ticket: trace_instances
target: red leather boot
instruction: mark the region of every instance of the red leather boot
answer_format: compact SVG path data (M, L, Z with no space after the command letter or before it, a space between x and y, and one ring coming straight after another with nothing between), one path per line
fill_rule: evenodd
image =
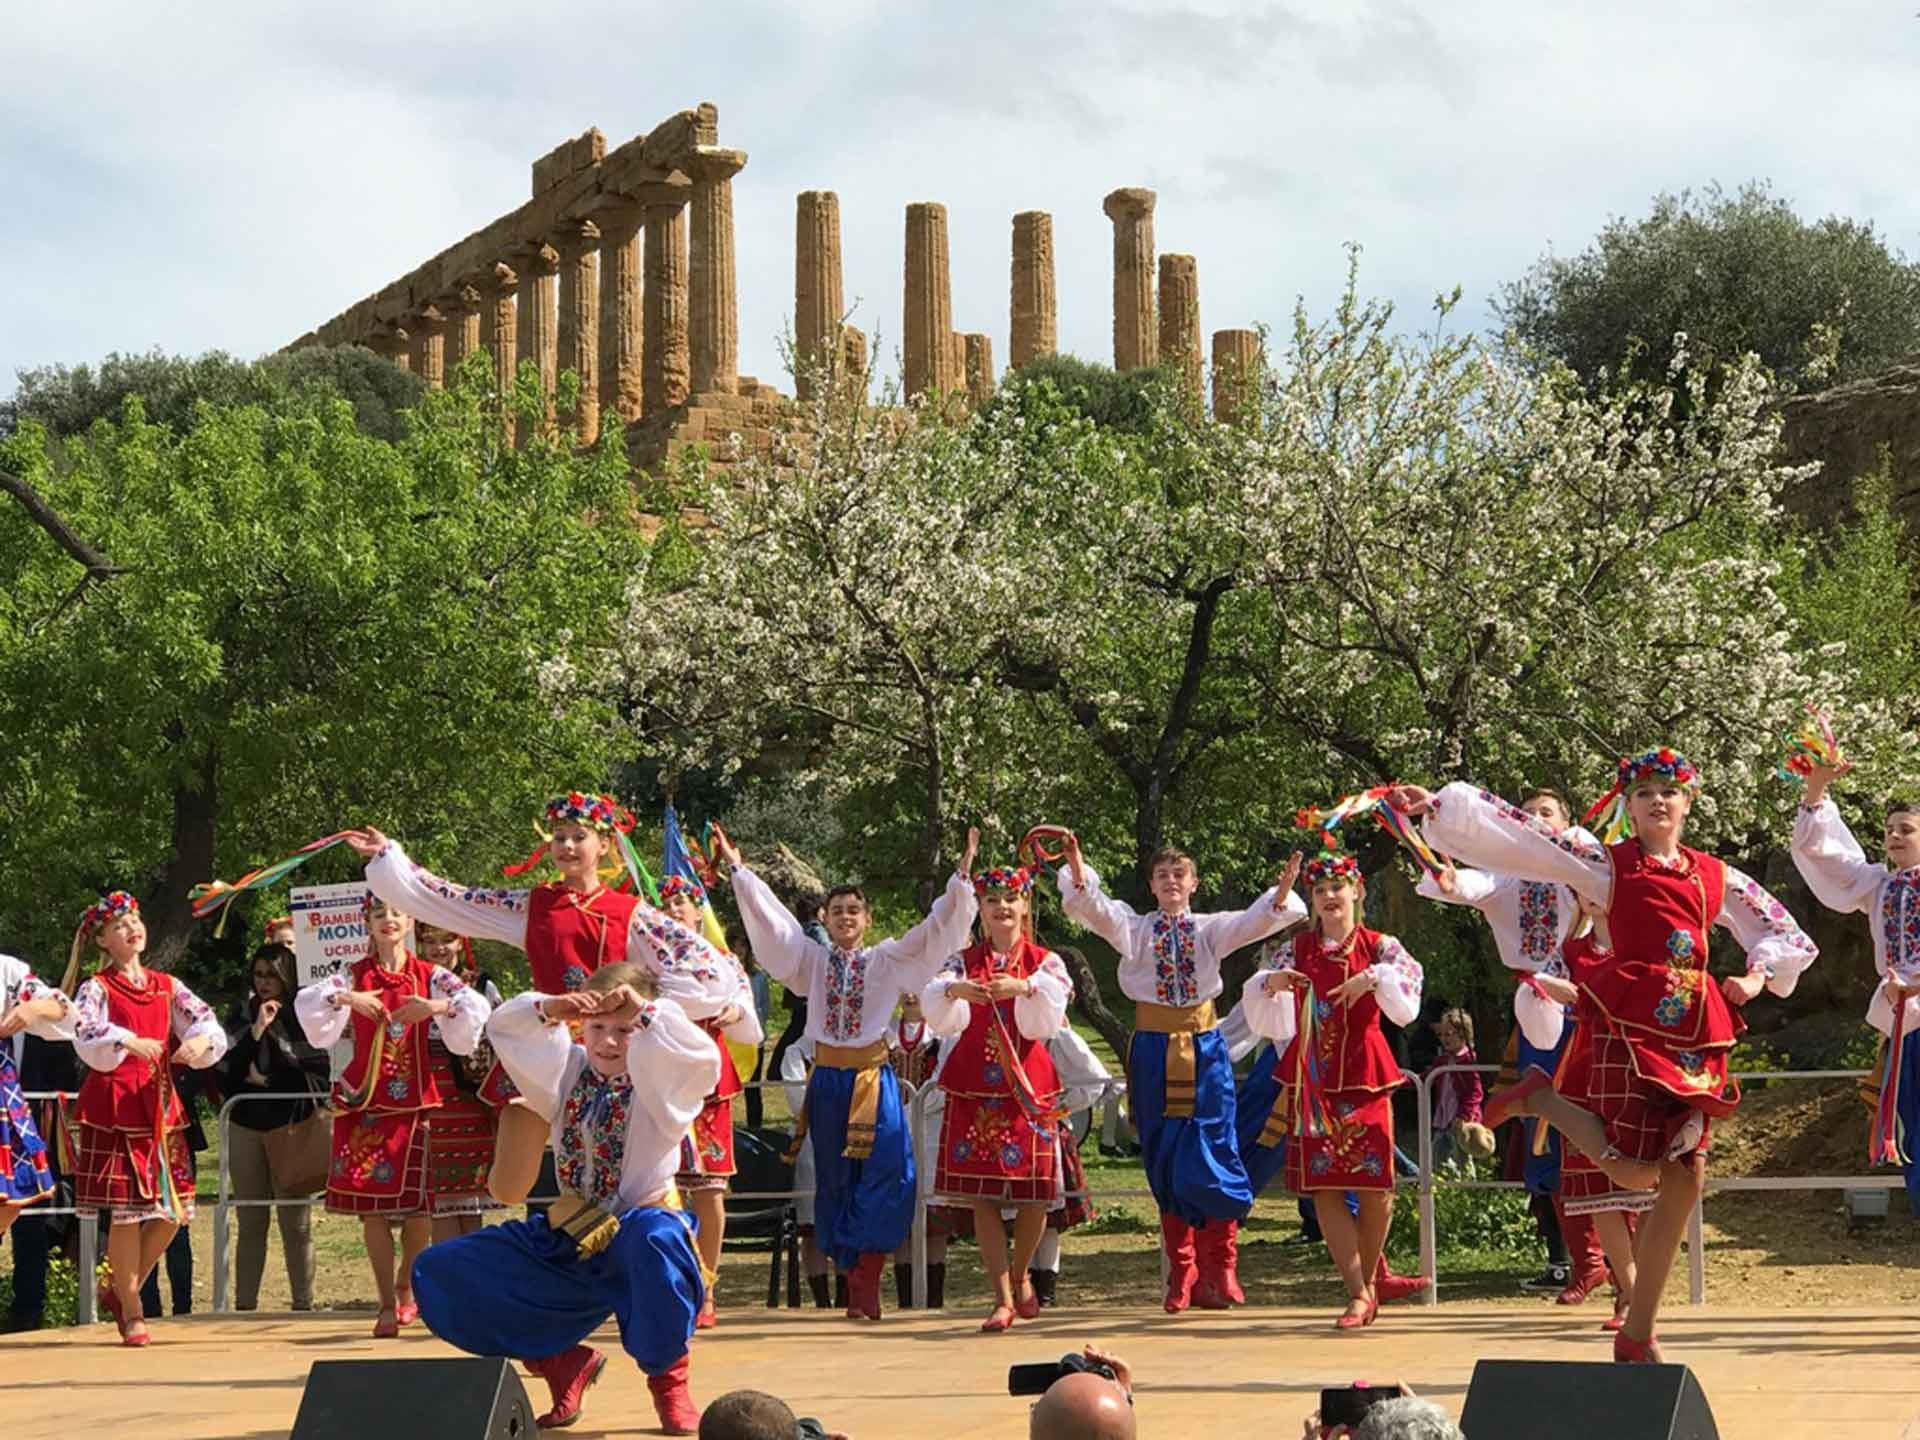
M606 1355L586 1345L577 1345L559 1355L521 1362L528 1370L544 1379L549 1387L552 1404L548 1412L536 1418L536 1425L542 1429L565 1428L575 1423L583 1413L585 1393L601 1376L607 1364Z
M1382 1303L1407 1299L1422 1292L1432 1284L1431 1278L1424 1276L1402 1276L1393 1272L1383 1251L1372 1279L1376 1299Z
M1557 1296L1557 1304L1572 1306L1584 1303L1590 1293L1605 1283L1608 1273L1608 1264L1591 1214L1568 1214L1560 1197L1557 1193L1553 1198L1571 1263L1569 1284Z
M669 1435L697 1435L699 1426L699 1411L692 1399L688 1382L690 1360L684 1354L670 1369L658 1375L648 1375L647 1383L662 1430Z
M1161 1212L1163 1249L1168 1263L1164 1308L1167 1314L1178 1314L1187 1309L1193 1298L1197 1278L1195 1229L1173 1213Z

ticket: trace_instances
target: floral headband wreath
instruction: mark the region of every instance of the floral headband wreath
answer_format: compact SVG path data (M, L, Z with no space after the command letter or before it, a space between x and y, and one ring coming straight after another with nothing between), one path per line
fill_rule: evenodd
M975 873L972 883L976 896L982 896L992 891L1001 891L1016 895L1031 895L1035 886L1035 876L1032 870L1026 867L995 866Z
M636 823L633 814L606 793L597 795L575 790L548 800L544 812L545 826L537 821L533 827L542 840L524 862L503 867L503 873L514 877L537 868L547 857L555 829L564 824L577 824L599 831L611 839L624 864L625 882L657 907L661 897L653 879L633 847L629 836ZM619 875L622 868L615 866L603 871L603 879Z
M1622 757L1618 762L1614 785L1589 808L1583 817L1582 823L1591 827L1598 820L1597 830L1605 844L1612 845L1632 835L1632 825L1627 802L1632 792L1645 783L1670 783L1697 794L1701 784L1700 771L1685 757L1670 747L1663 746L1632 757Z
M707 893L703 885L694 878L678 874L670 874L661 879L658 885L659 898L662 904L677 896L686 896L697 906L707 903Z
M1346 880L1356 885L1363 883L1363 874L1357 858L1350 853L1323 850L1302 866L1301 879L1310 887L1326 881Z
M63 992L71 995L78 981L86 945L111 921L126 915L139 915L140 907L136 897L124 890L112 890L87 907L81 916L73 938L68 967L61 986Z

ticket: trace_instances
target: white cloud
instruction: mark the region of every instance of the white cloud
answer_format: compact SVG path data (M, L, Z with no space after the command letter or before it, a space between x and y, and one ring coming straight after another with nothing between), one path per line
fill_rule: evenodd
M111 349L264 351L281 345L520 201L534 157L594 123L617 143L703 98L721 106L722 138L752 157L736 186L743 369L778 376L777 338L791 311L793 194L817 186L841 194L848 292L891 356L898 344L904 205L932 198L950 207L956 327L989 331L1005 363L1010 215L1034 207L1055 214L1062 346L1108 359L1110 234L1099 199L1122 183L1156 187L1159 248L1198 255L1204 327L1286 322L1296 293L1324 307L1344 272L1343 241L1364 245L1363 284L1419 314L1435 292L1465 284L1470 314L1545 248L1580 249L1611 213L1638 213L1656 190L1766 176L1804 211L1868 217L1909 254L1920 251L1920 208L1897 157L1920 117L1913 76L1920 26L1908 6L1701 4L1358 6L1195 3L714 4L680 11L610 3L540 16L520 4L265 6L233 0L174 8L94 0L13 18L0 144L10 197L0 222L15 279L0 338L0 368L93 359Z

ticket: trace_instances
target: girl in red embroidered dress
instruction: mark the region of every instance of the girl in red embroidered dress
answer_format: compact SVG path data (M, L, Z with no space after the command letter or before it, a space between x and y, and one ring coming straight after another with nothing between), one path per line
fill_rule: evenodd
M479 1039L491 1007L451 971L428 963L406 947L411 917L369 894L364 905L374 952L348 970L297 992L295 1011L311 1044L329 1050L351 1026L354 1054L333 1090L333 1150L326 1195L329 1212L359 1215L380 1304L373 1336L390 1339L419 1315L406 1278L432 1238L428 1176L428 1142L431 1114L442 1104L421 1022L431 1020L454 1055L470 1054ZM402 1231L399 1281L391 1225L397 1220Z
M73 995L77 1015L75 1050L88 1069L80 1089L76 1112L76 1205L81 1211L112 1210L108 1245L109 1275L95 1298L116 1321L124 1344L141 1347L150 1341L137 1293L180 1227L194 1216L195 1172L183 1129L187 1116L170 1080L172 1064L204 1070L224 1056L228 1040L211 1010L173 975L146 969L141 961L148 937L133 895L116 890L88 909L79 926L62 990ZM73 991L89 940L105 955L98 972Z
M1284 941L1247 984L1242 996L1250 1026L1275 1044L1283 1113L1294 1117L1285 1158L1286 1183L1297 1193L1311 1196L1324 1238L1351 1299L1336 1324L1344 1330L1370 1325L1379 1311L1374 1279L1390 1223L1394 1169L1391 1093L1404 1079L1380 1026L1381 1015L1404 1027L1418 1018L1423 971L1398 940L1359 925L1364 880L1353 856L1323 852L1300 871L1310 890L1313 926ZM1343 1192L1358 1193L1358 1219L1346 1210ZM1304 1023L1296 1017L1297 1006L1309 1007Z
M995 1306L981 1329L989 1333L1005 1331L1017 1316L1037 1319L1041 1307L1028 1274L1050 1209L1060 1194L1059 1119L1061 1088L1045 1041L1063 1027L1073 988L1060 959L1031 939L1032 873L1025 868L980 871L972 880L980 905L982 939L948 961L920 995L927 1029L944 1040L935 1077L946 1095L934 1184L934 1203L972 1208L974 1232L995 1293ZM1017 1208L1011 1260L1001 1207Z
M506 1101L499 1080L505 1073L496 1063L490 1046L483 1038L466 1057L452 1054L436 1027L425 1027L429 1067L441 1104L428 1118L428 1182L433 1244L480 1229L484 1212L501 1208L488 1194L487 1183L494 1159L499 1110ZM446 968L485 999L490 1009L502 1002L498 990L479 971L470 938L421 921L414 926L419 955L429 965Z
M1555 835L1496 797L1457 781L1435 795L1417 786L1400 786L1391 798L1405 814L1424 814L1428 843L1477 865L1534 880L1563 883L1607 913L1615 949L1612 963L1592 969L1579 989L1595 1015L1584 1105L1556 1092L1537 1070L1487 1103L1489 1127L1519 1112L1545 1118L1622 1189L1659 1192L1635 1239L1633 1295L1625 1327L1614 1336L1617 1361L1658 1361L1653 1323L1689 1216L1703 1189L1711 1118L1732 1113L1740 1093L1727 1071L1727 1053L1744 1024L1734 1012L1766 988L1787 996L1818 951L1783 906L1735 868L1681 843L1699 776L1691 762L1666 746L1620 761L1615 785L1588 814L1603 815L1604 847L1568 833ZM1709 932L1724 926L1747 951L1745 970L1715 984L1707 969Z

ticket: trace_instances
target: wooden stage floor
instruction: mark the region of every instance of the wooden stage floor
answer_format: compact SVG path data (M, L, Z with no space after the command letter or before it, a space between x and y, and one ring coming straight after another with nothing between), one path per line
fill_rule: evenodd
M895 1316L863 1328L824 1312L723 1311L721 1327L696 1339L693 1382L701 1403L739 1385L771 1390L858 1440L921 1436L1006 1440L1024 1435L1026 1404L1004 1393L1008 1363L1049 1359L1089 1341L1113 1349L1135 1366L1142 1436L1154 1440L1228 1433L1294 1438L1321 1385L1400 1378L1458 1415L1473 1364L1480 1356L1595 1361L1610 1356L1598 1306L1578 1316L1546 1307L1396 1307L1360 1336L1336 1334L1324 1313L1257 1309L1169 1318L1145 1309L1051 1315L996 1338L969 1333L978 1317L950 1311L934 1319ZM196 1317L155 1324L155 1342L143 1351L121 1350L107 1325L0 1337L0 1392L7 1440L86 1435L193 1437L197 1440L280 1440L290 1429L309 1364L317 1359L424 1357L452 1353L417 1326L396 1342L369 1339L370 1315L337 1312L316 1317ZM1920 1315L1893 1310L1816 1310L1763 1314L1719 1307L1678 1308L1662 1327L1667 1356L1695 1368L1726 1440L1920 1439ZM608 1331L601 1340L616 1356L572 1437L651 1434L653 1414L641 1379ZM533 1380L528 1393L544 1408L544 1386Z

